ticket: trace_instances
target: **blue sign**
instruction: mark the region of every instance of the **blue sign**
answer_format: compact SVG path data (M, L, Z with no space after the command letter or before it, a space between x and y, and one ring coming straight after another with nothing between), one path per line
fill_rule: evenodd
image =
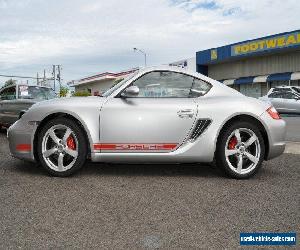
M296 233L292 232L293 233L240 233L240 245L296 245Z
M293 32L295 33L291 33L283 35L276 36L265 39L260 39L238 44L231 46L231 55L234 56L242 55L251 53L256 52L274 49L289 47L297 45L300 45L300 32Z

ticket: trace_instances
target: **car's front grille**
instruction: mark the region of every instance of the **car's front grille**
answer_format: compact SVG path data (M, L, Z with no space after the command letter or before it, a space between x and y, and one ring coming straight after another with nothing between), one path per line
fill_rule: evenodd
M190 139L193 140L197 139L206 129L211 123L211 120L209 119L200 119L198 120L197 120L196 124L190 136Z

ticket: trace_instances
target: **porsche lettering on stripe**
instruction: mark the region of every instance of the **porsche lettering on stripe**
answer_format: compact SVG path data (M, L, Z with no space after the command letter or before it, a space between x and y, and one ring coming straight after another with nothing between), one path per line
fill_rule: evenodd
M173 143L163 144L162 143L156 144L139 144L141 143L134 144L130 143L126 143L110 144L106 143L104 144L94 144L94 149L97 150L134 150L138 151L157 150L157 151L164 150L172 150L176 148L177 146L178 145Z

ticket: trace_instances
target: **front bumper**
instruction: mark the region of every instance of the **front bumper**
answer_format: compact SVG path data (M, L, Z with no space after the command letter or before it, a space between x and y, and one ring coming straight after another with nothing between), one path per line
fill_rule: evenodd
M279 156L284 153L285 148L286 144L286 124L284 120L283 119L277 120L272 119L270 116L266 111L265 113L263 113L261 117L267 130L268 137L269 143L269 148L268 152L266 156L266 160L269 160Z
M35 123L31 124L27 123L21 119L17 121L11 126L10 126L7 132L8 142L9 140L9 146L10 152L13 157L25 160L31 161L35 161L34 154L33 146L34 134L36 130L36 126L37 127Z

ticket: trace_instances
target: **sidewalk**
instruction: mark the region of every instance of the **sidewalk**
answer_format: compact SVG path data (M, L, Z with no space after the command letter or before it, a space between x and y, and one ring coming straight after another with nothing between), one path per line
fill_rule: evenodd
M292 142L288 141L290 142L286 142L286 146L284 154L285 153L296 154L300 154L300 142Z

